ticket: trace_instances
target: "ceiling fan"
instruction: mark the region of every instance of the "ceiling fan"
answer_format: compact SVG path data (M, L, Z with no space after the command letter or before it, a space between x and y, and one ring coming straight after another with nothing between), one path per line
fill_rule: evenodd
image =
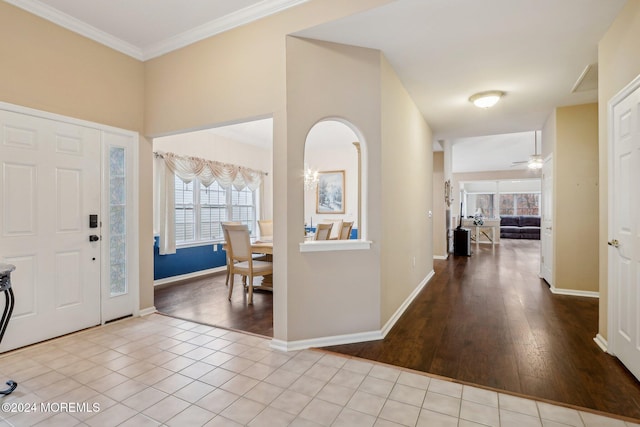
M527 165L529 169L541 169L543 165L543 161L542 156L538 154L537 139L537 131L534 131L534 154L530 155L528 160L524 161L518 161L512 162L512 167L517 166L524 164L528 164Z

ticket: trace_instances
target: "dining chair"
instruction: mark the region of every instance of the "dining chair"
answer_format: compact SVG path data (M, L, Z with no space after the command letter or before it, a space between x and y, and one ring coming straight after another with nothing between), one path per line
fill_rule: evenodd
M230 264L231 262L229 257L229 253L227 250L226 263L227 261L226 272L225 286L229 286L230 270ZM221 225L223 229L223 236L228 243L228 239L224 228L225 225L238 225L242 224L241 222L231 221L225 221L227 222L222 222Z
M331 233L332 228L334 224L332 223L318 223L316 227L315 236L315 240L328 240Z
M339 239L342 240L346 240L350 239L350 237L353 225L353 221L345 222L347 221L343 222Z
M263 240L268 240L273 238L273 220L258 220L258 224L260 233L260 239Z
M251 246L250 235L247 225L242 224L240 225L223 225L228 248L227 253L231 262L228 264L230 268L229 300L231 300L234 283L234 278L236 274L242 275L247 277L248 296L248 304L253 305L253 278L257 276L273 275L273 266L272 262L256 260L253 259Z

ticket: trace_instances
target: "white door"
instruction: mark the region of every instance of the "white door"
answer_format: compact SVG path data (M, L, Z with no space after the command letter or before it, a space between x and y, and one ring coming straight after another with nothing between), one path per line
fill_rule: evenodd
M541 208L542 212L541 219L541 277L553 288L553 194L553 158L550 156L544 160L541 183L542 191L542 199Z
M0 110L0 261L17 266L11 277L16 305L0 350L4 351L95 325L100 323L100 291L101 241L90 242L90 235L99 233L89 227L89 215L100 215L101 201L101 142L100 131L82 126Z
M612 132L610 152L609 213L610 226L609 231L609 283L610 291L609 314L609 329L610 352L617 356L636 377L640 378L640 278L640 200L638 187L640 177L640 78L635 89L618 101L617 96L611 104L610 128Z

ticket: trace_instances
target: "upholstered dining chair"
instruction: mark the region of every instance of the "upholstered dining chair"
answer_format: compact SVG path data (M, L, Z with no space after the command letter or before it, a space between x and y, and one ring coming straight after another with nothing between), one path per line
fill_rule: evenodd
M223 225L223 229L227 240L227 253L231 262L228 264L230 268L229 299L231 301L234 283L234 278L236 274L247 277L248 297L248 304L253 304L253 278L257 276L263 276L273 274L273 262L253 260L249 229L246 224L241 225Z
M226 261L227 263L226 273L225 286L229 286L230 272L230 265L231 261L229 257L229 252L227 251ZM232 221L228 221L226 222L222 222L221 225L223 229L223 236L228 243L228 239L225 231L224 228L225 225L240 225L243 223L239 222Z
M263 240L268 240L273 238L273 220L258 220L258 224L260 233L260 239Z
M318 223L316 227L315 236L315 240L328 240L331 234L331 231L334 224L332 223Z
M346 221L342 223L341 233L339 239L342 240L346 240L350 239L350 237L353 225L353 221L346 222Z

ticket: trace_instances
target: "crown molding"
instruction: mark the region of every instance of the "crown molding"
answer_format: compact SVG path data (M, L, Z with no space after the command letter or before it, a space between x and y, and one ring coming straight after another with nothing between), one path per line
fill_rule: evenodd
M308 2L309 0L263 0L262 2L239 10L225 16L162 41L149 47L144 49L143 60L151 59L181 48L207 38L260 19L280 12L295 6Z
M124 41L60 11L36 0L3 0L6 2L67 29L141 61L145 61L168 53L204 39L257 20L280 12L295 6L308 2L310 0L264 0L252 6L247 7L210 22L177 35L145 48L141 48Z

